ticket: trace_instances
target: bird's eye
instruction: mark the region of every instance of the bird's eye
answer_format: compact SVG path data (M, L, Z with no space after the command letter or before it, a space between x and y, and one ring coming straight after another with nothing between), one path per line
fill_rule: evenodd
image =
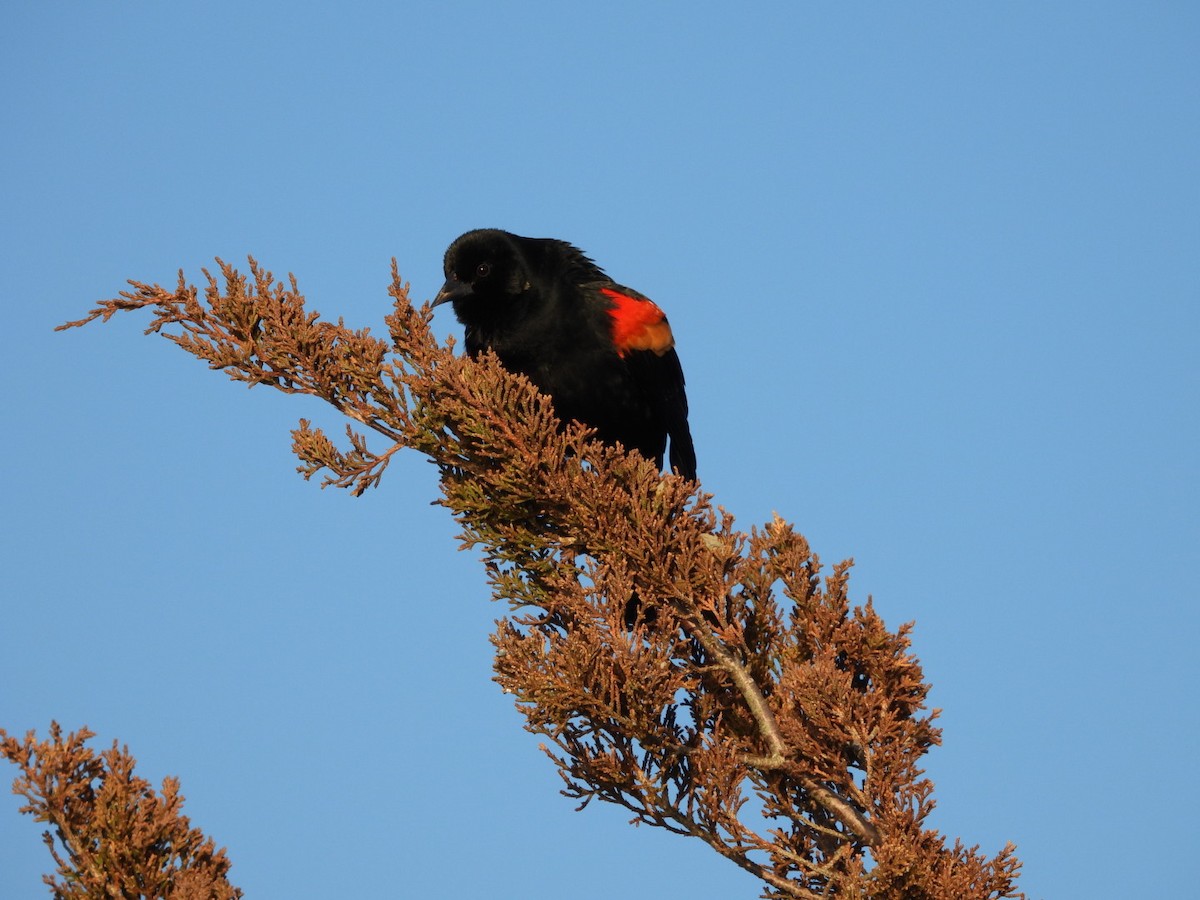
M487 277L490 273L491 268L489 264L485 262L478 264L476 271L476 277L481 278Z

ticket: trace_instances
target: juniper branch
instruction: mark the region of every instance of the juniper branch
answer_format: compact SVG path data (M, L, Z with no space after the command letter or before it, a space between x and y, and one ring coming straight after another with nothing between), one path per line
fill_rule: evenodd
M249 279L219 260L223 287L210 275L203 296L181 278L174 291L136 282L74 325L143 307L154 311L150 328L238 381L322 397L355 422L390 442L381 453L350 428L345 451L303 419L292 435L302 474L359 492L378 484L388 462L401 446L427 454L440 468L443 500L462 526L463 545L482 549L495 596L511 604L516 617L500 621L494 637L496 679L516 700L530 730L552 741L567 796L619 803L648 824L694 835L763 881L767 897L843 896L974 900L1023 897L1014 886L1020 864L1009 846L990 860L923 827L933 787L915 763L940 737L923 705L928 688L910 651L907 626L889 632L870 606L850 608L847 562L820 585L820 562L782 519L746 534L697 485L657 472L650 462L595 443L586 427L558 423L548 400L492 358L463 359L433 337L429 307L413 308L393 262L388 342L308 312L293 278L285 286L251 260ZM632 597L646 613L631 631L624 618ZM747 812L748 785L759 795L763 825Z

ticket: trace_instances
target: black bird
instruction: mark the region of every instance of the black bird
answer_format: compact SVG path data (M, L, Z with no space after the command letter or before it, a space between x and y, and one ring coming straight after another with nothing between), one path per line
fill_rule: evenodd
M660 308L644 295L615 283L578 248L561 240L529 238L494 229L478 229L463 234L448 247L444 260L445 283L432 304L451 303L459 321L465 326L465 348L471 356L490 348L508 370L525 375L552 400L559 419L574 420L596 429L598 438L609 445L619 444L663 465L669 437L671 468L687 479L696 480L696 457L688 423L684 378L668 320Z

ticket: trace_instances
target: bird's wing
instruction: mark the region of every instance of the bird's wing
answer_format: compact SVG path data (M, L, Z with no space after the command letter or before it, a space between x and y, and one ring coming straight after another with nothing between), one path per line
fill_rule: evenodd
M607 313L613 321L613 341L617 351L643 386L656 414L666 425L670 444L669 457L672 468L691 480L696 479L696 456L688 422L688 408L683 371L675 349L672 331L664 312L647 297L633 290L613 284L598 289L612 303Z
M622 357L635 350L648 350L660 356L666 355L674 346L673 334L663 311L647 297L629 289L615 286L602 287L598 290L613 304L607 312L613 321L613 342Z

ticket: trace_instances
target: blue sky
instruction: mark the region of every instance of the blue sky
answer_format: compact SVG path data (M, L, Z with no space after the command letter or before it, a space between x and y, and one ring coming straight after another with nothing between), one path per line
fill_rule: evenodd
M668 310L686 371L702 480L745 529L778 513L797 524L826 562L855 557L854 592L895 626L911 620L945 738L926 760L940 800L932 824L990 852L1016 841L1030 897L1186 896L1194 880L1175 850L1196 845L1197 614L1200 282L1200 8L1182 3L734 5L614 2L589 11L564 3L214 3L10 4L0 39L0 220L6 473L0 724L12 731L85 725L130 745L146 778L179 775L192 820L230 850L234 881L255 898L344 896L655 897L684 890L691 900L757 896L758 883L696 842L627 826L622 810L594 805L578 815L491 674L488 635L504 608L490 603L477 557L459 551L430 465L410 454L361 500L302 481L287 436L300 415L340 428L317 404L235 385L142 330L138 315L60 335L50 330L134 279L172 283L179 267L194 281L215 256L295 273L313 308L355 326L381 326L392 256L420 300L437 290L443 249L458 233L481 225L570 240ZM50 858L12 796L0 800L0 897L39 897Z

